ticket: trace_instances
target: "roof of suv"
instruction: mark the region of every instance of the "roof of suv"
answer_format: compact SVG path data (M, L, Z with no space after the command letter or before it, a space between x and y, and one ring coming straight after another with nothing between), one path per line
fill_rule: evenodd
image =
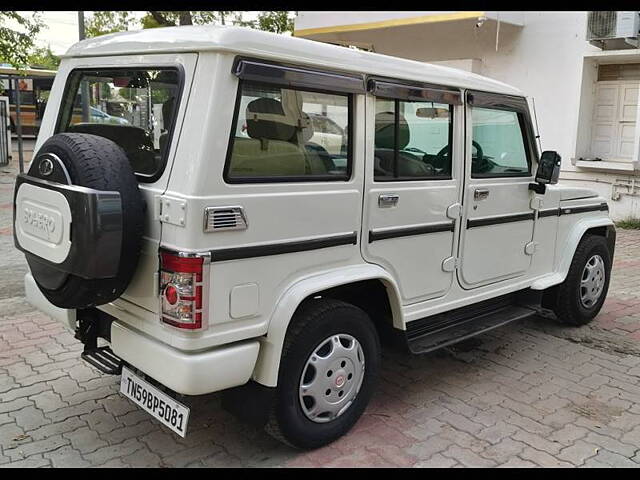
M462 70L353 49L295 37L270 33L248 28L225 26L181 26L156 29L149 29L111 34L78 42L68 49L64 57L76 57L141 54L216 51L233 53L336 70L369 74L514 95L523 96L522 92L516 88L498 81Z

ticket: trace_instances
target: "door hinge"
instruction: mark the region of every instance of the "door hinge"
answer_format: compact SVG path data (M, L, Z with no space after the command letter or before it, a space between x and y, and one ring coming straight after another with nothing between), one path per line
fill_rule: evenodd
M462 216L462 205L459 203L455 203L447 207L446 215L448 218L456 220Z
M185 227L186 225L187 202L183 199L175 198L162 195L158 195L154 198L156 199L155 208L155 218L162 222L178 226Z
M524 249L525 253L525 254L530 256L534 254L537 248L538 242L533 241L526 244Z
M456 257L449 257L445 259L444 259L442 263L442 270L446 272L451 272L455 271L456 268L458 268L460 263L458 258Z
M540 210L542 207L544 203L542 198L538 197L533 197L530 202L530 208L533 210Z

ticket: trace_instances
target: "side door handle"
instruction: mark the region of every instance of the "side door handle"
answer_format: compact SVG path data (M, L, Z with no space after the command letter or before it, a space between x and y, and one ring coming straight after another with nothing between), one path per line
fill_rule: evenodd
M489 197L490 191L487 189L476 189L474 192L474 200L479 201L484 200Z
M378 204L379 208L388 208L397 206L399 199L399 195L395 194L380 194L378 198Z

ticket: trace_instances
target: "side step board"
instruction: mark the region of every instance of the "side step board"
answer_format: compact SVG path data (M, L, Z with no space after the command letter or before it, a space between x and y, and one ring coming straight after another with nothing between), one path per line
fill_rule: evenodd
M113 375L117 375L121 374L122 368L122 360L112 352L109 346L90 349L85 349L81 356L81 358L104 373Z
M539 300L530 298L523 299L522 293L507 295L466 307L407 323L406 339L409 350L415 354L419 354L428 352L451 345L515 321L524 319L537 314L539 309Z

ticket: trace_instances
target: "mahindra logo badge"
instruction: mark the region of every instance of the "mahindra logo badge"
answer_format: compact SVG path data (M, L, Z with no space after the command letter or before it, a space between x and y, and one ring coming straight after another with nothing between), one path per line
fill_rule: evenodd
M44 158L39 162L38 169L39 173L44 176L49 176L53 172L54 166L52 160L48 158Z

